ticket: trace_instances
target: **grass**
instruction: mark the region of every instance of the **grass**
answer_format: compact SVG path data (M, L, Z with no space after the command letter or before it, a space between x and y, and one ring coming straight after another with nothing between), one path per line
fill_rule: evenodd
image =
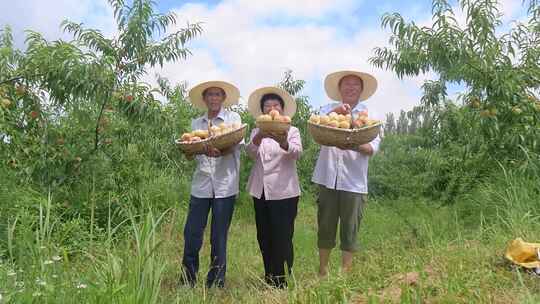
M89 239L85 250L77 253L67 252L54 242L55 221L50 218L50 199L40 203L40 217L32 238L8 241L26 247L26 257L3 260L0 264L0 303L284 303L497 303L535 303L539 301L540 282L538 278L509 266L502 257L507 240L520 236L532 241L540 240L540 228L535 205L534 187L516 177L506 177L496 184L483 186L454 206L445 206L428 201L403 198L396 201L372 200L368 203L360 235L362 250L357 254L352 274L342 275L339 269L339 251L333 251L330 276L322 281L317 278L316 211L313 197L306 195L301 201L295 231L295 272L288 290L270 289L262 283L262 263L258 248L251 204L245 197L238 203L229 236L227 288L223 290L207 290L202 283L193 289L179 285L183 225L186 208L183 204L159 216L151 212L138 216L126 211L126 221L117 227L110 226L103 235L118 235L118 239ZM203 279L208 266L210 249L207 235L201 254L202 267L200 274ZM24 229L11 222L10 236L15 229Z

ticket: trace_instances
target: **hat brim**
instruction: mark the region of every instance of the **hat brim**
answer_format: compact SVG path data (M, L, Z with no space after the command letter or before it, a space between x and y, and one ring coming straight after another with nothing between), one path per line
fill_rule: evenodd
M345 70L332 73L326 76L324 84L325 86L325 90L329 98L336 101L342 101L342 97L339 88L339 83L342 78L346 76L353 75L359 77L363 82L363 89L359 99L359 101L363 101L368 99L370 97L376 92L378 84L376 78L372 75L367 73L356 71L349 70Z
M192 104L196 107L202 109L207 109L206 103L204 101L203 97L203 93L206 89L214 87L220 88L224 90L226 95L225 99L222 106L226 108L238 103L239 101L240 93L238 88L232 84L224 81L208 81L199 84L191 89L189 93L189 99Z
M269 94L273 93L279 96L283 99L284 103L283 115L289 116L291 119L295 114L297 109L297 105L293 97L286 91L280 88L276 87L264 87L256 90L250 94L248 101L248 110L252 116L256 118L263 114L260 104L262 98L265 94Z

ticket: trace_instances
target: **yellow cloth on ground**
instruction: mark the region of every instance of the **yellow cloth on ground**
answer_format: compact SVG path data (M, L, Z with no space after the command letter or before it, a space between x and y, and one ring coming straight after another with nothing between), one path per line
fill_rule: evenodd
M540 267L540 259L539 255L540 247L540 243L532 243L524 242L521 238L517 238L510 242L506 250L505 257L512 262L518 265L522 266L526 268L536 268Z

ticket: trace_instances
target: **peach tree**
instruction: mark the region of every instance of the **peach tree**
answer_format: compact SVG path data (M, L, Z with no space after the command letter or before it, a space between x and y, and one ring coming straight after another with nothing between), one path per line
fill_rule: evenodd
M458 1L465 15L465 24L459 24L452 6L445 0L434 0L432 8L432 26L423 26L407 21L399 14L385 14L382 19L382 26L391 30L389 46L375 49L375 55L369 60L376 66L392 70L400 77L418 75L431 72L439 79L424 83L423 109L431 114L434 144L441 145L456 143L463 146L469 151L482 151L497 159L527 159L531 153L537 155L540 150L540 102L538 98L540 83L540 2L536 0L528 1L526 20L514 24L506 33L501 33L501 14L496 0L462 0ZM455 107L448 99L447 88L449 84L456 84L463 87L464 92L460 96L464 107Z
M167 110L176 104L163 105L158 99L163 92L142 81L148 69L161 66L166 63L183 59L191 54L185 44L202 32L201 24L190 24L174 32L169 31L177 23L174 13L162 14L156 12L154 1L138 0L127 2L123 0L110 0L117 26L113 37L107 37L99 30L87 28L82 24L66 20L61 25L64 31L72 35L73 39L69 41L47 41L38 32L28 31L24 51L15 47L10 29L6 26L0 33L0 151L5 161L3 165L15 171L24 180L36 182L41 185L53 186L70 180L79 173L84 162L103 153L114 159L114 153L124 151L132 141L142 142L162 136L170 136L170 130L162 126L173 125L177 117Z

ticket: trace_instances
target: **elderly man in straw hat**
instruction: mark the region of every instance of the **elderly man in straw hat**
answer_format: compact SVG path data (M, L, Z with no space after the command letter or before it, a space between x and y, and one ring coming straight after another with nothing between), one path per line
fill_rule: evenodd
M344 272L350 271L352 266L354 252L358 250L357 236L362 215L363 206L366 202L368 189L367 184L368 160L379 148L380 138L376 137L372 142L357 146L330 147L322 145L313 175L312 181L320 186L318 200L318 223L319 273L321 277L327 275L330 252L335 247L337 227L339 221L340 239L340 248L342 252L342 268ZM340 71L328 75L325 80L325 89L328 96L337 102L324 106L321 110L321 114L327 114L332 112L357 115L368 110L363 102L376 92L377 80L370 74L354 71Z
M199 252L201 248L209 211L212 210L211 225L211 256L210 267L207 277L206 284L209 288L213 286L224 287L225 280L226 264L227 235L233 213L236 197L239 191L239 179L240 153L243 142L228 151L221 151L209 146L205 154L195 156L197 166L193 176L189 209L184 230L184 251L182 263L184 274L184 282L194 286L199 266ZM210 125L241 123L240 115L224 108L237 103L239 98L239 90L232 84L221 81L211 81L199 84L190 90L189 96L190 100L195 107L207 110L206 114L192 121L192 129L208 129Z

